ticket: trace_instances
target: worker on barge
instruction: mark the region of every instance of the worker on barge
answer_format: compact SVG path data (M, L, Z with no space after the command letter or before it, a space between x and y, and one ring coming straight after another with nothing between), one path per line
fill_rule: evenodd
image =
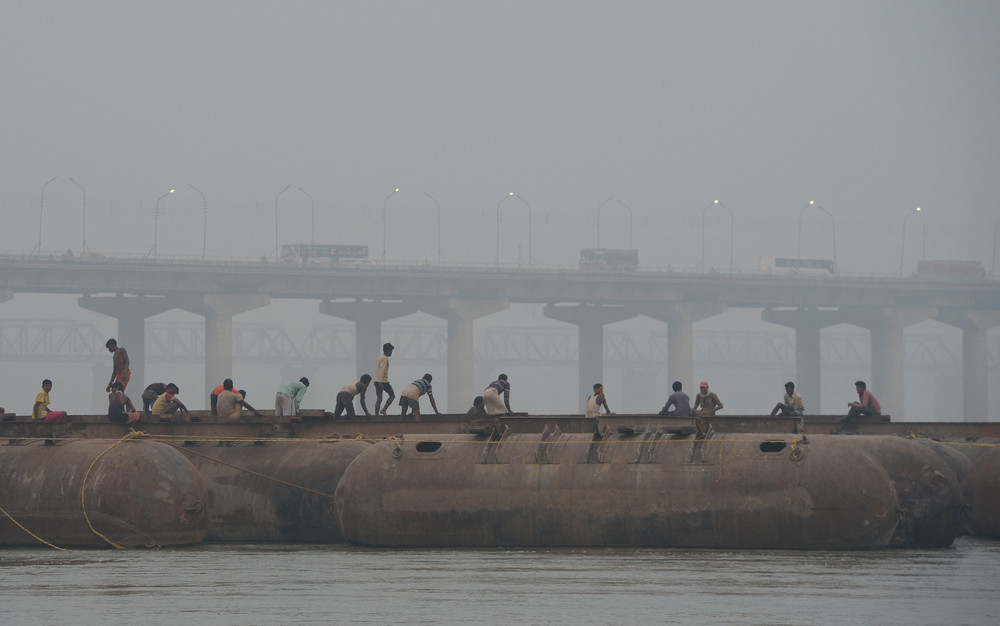
M118 346L116 339L112 338L106 342L106 347L112 354L113 369L110 380L106 388L106 392L111 392L111 385L116 381L121 383L123 389L127 387L131 375L129 358L126 350L122 347Z
M281 386L276 393L275 404L275 418L279 418L283 416L295 416L299 410L300 404L309 386L309 381L305 376L296 381L291 381Z
M699 393L696 395L694 407L692 413L696 416L714 416L716 412L724 407L716 393L709 391L709 386L707 382L701 381Z
M383 346L383 352L378 356L376 361L374 383L376 396L375 415L379 414L381 409L381 415L387 415L387 409L391 404L395 397L394 391L388 380L389 358L392 354L394 348L393 344L386 342ZM383 407L382 403L383 392L387 396Z
M500 415L512 415L509 400L511 387L508 381L508 375L501 373L498 378L489 384L484 391L483 396L486 410L488 414L493 416Z
M800 416L804 415L804 402L801 395L795 391L795 387L794 382L790 381L785 384L785 392L782 402L776 404L770 415L773 416L780 414L782 416Z
M414 420L420 420L420 415L419 400L421 396L426 394L436 415L441 415L439 411L432 393L432 389L431 385L432 377L431 373L426 373L423 377L414 381L405 387L401 392L399 405L402 407L401 414L402 419L406 419L407 409L411 409Z
M111 391L109 394L109 405L107 417L112 422L130 425L139 422L140 416L129 397L125 394L123 385L116 380L111 386Z
M880 404L877 399L866 387L866 382L858 380L855 384L859 399L857 402L848 402L849 411L846 417L841 420L844 422L850 422L859 417L864 417L877 416L881 415L881 409Z
M42 390L36 396L32 411L32 419L50 422L60 422L64 420L67 414L65 411L49 411L50 400L49 393L54 385L50 379L44 379L42 382Z
M355 396L360 396L360 404L366 416L370 419L371 415L366 405L365 397L368 386L372 379L371 375L363 374L358 381L344 386L336 396L336 404L334 414L334 419L339 419L342 414L346 412L346 419L354 418L356 415L353 403Z
M143 403L143 412L150 415L152 412L151 408L159 396L165 392L166 388L165 383L160 382L156 382L148 385L144 390L141 395Z
M233 386L233 382L229 379L224 380L224 388L218 396L216 407L219 423L226 423L238 422L242 414L242 410L245 408L251 411L256 417L262 417L262 414L245 401L246 394L245 390L234 391Z
M603 406L606 414L610 416L611 412L604 393L603 383L597 383L593 385L593 394L588 397L586 404L586 410L585 417L597 417L600 413L601 406Z
M152 407L152 413L156 415L168 416L178 412L188 414L188 409L176 396L179 392L179 387L174 383L166 384L164 393L158 396Z
M691 416L690 400L688 395L682 391L682 383L679 381L674 381L672 385L673 392L668 398L665 404L658 414L660 416L689 417Z

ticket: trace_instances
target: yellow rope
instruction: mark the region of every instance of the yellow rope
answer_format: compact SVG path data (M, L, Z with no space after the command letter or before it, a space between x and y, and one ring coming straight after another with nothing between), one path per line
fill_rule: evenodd
M145 437L145 434L140 431L131 431L118 440L103 452L95 458L88 468L84 476L81 488L81 505L84 516L91 531L110 545L117 549L126 549L126 547L115 542L99 531L93 525L86 510L86 483L93 468L100 459L117 446L129 441Z
M73 551L68 549L57 546L33 533L21 524L15 519L0 505L0 511L17 526L33 538L42 543L57 550L64 551Z

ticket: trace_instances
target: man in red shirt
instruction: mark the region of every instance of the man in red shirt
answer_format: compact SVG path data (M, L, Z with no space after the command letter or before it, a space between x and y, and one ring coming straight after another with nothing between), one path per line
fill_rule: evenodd
M867 390L865 381L855 381L856 389L859 398L859 402L852 402L848 403L849 409L849 413L842 421L849 422L858 417L876 416L881 415L881 408L879 402L871 392Z

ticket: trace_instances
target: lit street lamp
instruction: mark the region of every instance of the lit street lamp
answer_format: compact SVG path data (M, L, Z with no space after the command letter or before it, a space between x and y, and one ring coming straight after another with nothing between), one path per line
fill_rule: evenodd
M315 244L315 203L313 197L300 186L297 188L305 195L310 199L311 205L311 212L312 226L311 231L312 235L311 239L311 243Z
M205 194L199 189L192 184L189 184L190 187L201 195L203 200L203 253L202 257L205 261L207 244L207 200Z
M36 247L39 254L41 254L42 238L42 223L44 211L44 201L45 189L48 185L56 180L58 176L54 176L42 185L41 189L39 219L39 230L37 246Z
M441 215L439 202L432 196L425 191L424 194L435 203L436 207L437 227L437 265L441 266Z
M797 252L796 259L801 260L801 246L802 224L802 218L805 211L810 208L815 208L830 217L831 223L832 240L833 248L833 259L834 267L837 266L836 246L835 227L835 216L812 200L800 210L798 221L798 229Z
M906 225L909 218L914 215L919 215L922 227L922 243L921 260L925 259L926 249L926 226L921 207L918 207L907 212L903 220L901 241L901 251L899 271L899 275L903 276L903 265L905 249L906 235Z
M72 177L68 180L81 189L83 201L82 202L82 245L81 256L87 251L86 240L86 193L84 188L76 181Z
M274 202L275 228L275 247L274 251L276 262L279 258L278 239L278 198L292 185L288 184L280 191L276 194Z
M701 219L701 256L700 269L703 273L705 267L706 219L706 214L709 209L717 206L722 208L730 215L730 248L729 273L733 273L734 223L734 213L724 204L717 199L702 210Z
M389 199L400 191L399 188L395 188L394 191L387 195L383 202L382 215L381 213L383 225L382 234L382 264L385 265L386 261L386 217L387 203Z
M158 198L154 206L154 243L151 252L153 253L154 259L158 257L157 242L158 244L158 221L160 213L160 204L163 199L174 193L175 189L170 189L169 191Z

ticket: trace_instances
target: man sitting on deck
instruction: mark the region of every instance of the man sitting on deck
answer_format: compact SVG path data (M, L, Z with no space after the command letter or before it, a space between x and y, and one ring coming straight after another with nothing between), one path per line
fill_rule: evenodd
M230 423L239 421L243 408L250 410L258 417L262 417L261 413L245 401L246 392L244 390L234 391L231 379L226 379L223 390L219 393L216 406L219 423Z
M794 390L796 385L790 381L785 384L785 393L783 398L783 402L776 404L770 415L774 416L779 414L783 416L802 416L804 413L804 403L801 395Z
M184 413L188 413L188 409L176 396L179 392L179 387L173 383L168 383L165 387L164 393L158 396L152 407L152 413L155 415L167 416L179 411Z
M846 417L841 420L844 422L850 422L858 417L881 416L881 408L877 399L871 392L867 390L865 382L860 380L855 383L857 392L859 397L859 401L847 403L850 408Z

